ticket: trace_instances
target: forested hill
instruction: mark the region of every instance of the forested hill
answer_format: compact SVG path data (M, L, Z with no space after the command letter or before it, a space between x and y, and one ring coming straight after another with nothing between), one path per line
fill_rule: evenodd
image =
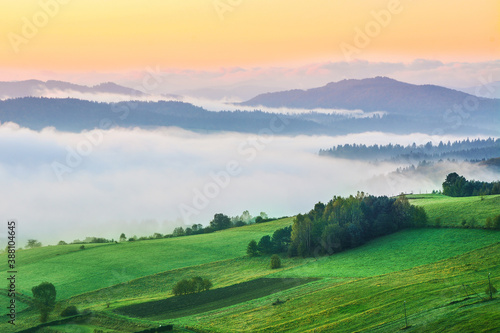
M480 160L500 157L500 139L487 138L489 139L483 139L467 140L443 143L442 141L438 145L434 145L430 142L424 145L417 145L415 144L404 146L398 144L378 145L367 146L362 144L350 144L340 145L324 150L320 150L319 154L323 156L328 156L341 158L365 160L381 160L396 161L419 160L433 161L449 159L464 160Z
M312 133L324 130L323 126L313 121L261 112L211 112L188 103L172 101L148 102L124 102L108 104L75 99L27 98L21 98L0 101L0 122L13 122L25 127L37 130L52 126L59 130L76 132L98 128L106 129L112 127L139 127L148 128L162 126L174 126L191 130L218 131L258 132L265 129L269 129L278 133Z
M436 130L456 135L487 135L498 136L500 128L499 119L483 115L470 116L466 121L453 117L443 119L442 115L431 117L415 114L410 116L400 115L390 115L357 118L346 114L326 114L313 112L297 114L276 114L259 111L227 111L213 112L187 103L174 101L101 103L69 98L63 99L27 97L0 101L0 123L13 122L23 127L40 130L46 127L54 127L59 130L76 132L113 126L124 127L137 127L148 128L162 126L173 126L196 131L233 131L237 132L297 135L338 135L376 131L400 134L417 133L415 132L434 134Z

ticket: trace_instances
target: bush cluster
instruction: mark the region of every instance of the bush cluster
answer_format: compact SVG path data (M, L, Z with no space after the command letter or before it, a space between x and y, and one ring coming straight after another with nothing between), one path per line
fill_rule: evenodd
M190 279L184 279L176 283L172 290L175 296L201 292L208 290L213 286L210 280L205 278L199 277L194 277Z

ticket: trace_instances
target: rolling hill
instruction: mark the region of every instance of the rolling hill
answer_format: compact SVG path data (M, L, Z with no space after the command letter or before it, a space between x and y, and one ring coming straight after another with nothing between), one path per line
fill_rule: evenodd
M395 331L404 326L403 301L407 303L409 325L414 332L436 331L453 332L475 329L486 331L500 327L500 319L496 314L500 299L484 301L488 272L497 289L500 283L500 230L437 228L409 229L374 240L360 247L330 256L314 258L282 258L282 268L270 270L268 256L251 258L244 255L249 240L259 238L292 223L293 217L280 220L230 229L210 234L114 244L90 244L82 251L78 245L61 245L19 251L17 255L19 280L17 288L25 297L18 296L18 324L15 331L37 325L38 313L21 301L29 303L31 287L43 281L51 281L56 287L58 304L50 319L57 319L60 312L69 305L94 311L84 322L74 321L70 329L101 329L107 332L135 332L148 327L171 324L180 332L187 326L189 332L307 332ZM476 216L488 217L500 214L499 196L456 198L433 195L410 196L412 202L423 206L431 218L441 213L443 225L456 226L458 221ZM171 289L178 280L200 275L213 281L213 289L201 298L190 295L173 297ZM0 330L8 332L13 330L5 323L0 323ZM53 330L68 330L69 326L58 323ZM2 292L1 304L5 309L6 293ZM147 311L150 306L155 306L154 314ZM2 263L6 263L6 254L1 254Z

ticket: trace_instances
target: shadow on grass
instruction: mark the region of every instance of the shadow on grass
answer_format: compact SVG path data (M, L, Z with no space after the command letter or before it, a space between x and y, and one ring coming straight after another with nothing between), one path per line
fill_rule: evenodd
M316 278L260 278L247 282L241 283L226 287L211 290L199 293L172 297L167 299L136 304L126 306L115 309L114 312L131 317L149 318L157 320L172 319L201 313L229 306L270 295L285 290L317 280Z

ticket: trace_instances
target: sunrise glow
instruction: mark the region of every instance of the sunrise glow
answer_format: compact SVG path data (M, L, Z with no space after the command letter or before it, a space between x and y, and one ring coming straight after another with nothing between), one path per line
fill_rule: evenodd
M364 1L324 1L320 0L302 1L278 0L274 1L256 0L249 1L203 0L142 1L126 0L118 2L90 0L83 1L41 0L4 3L0 15L0 30L2 34L0 60L1 67L59 71L116 71L142 68L149 66L202 69L237 66L260 66L280 64L301 64L313 61L348 61L340 45L347 44L359 49L351 58L373 61L409 61L420 58L448 61L486 61L498 58L500 34L499 20L500 4L494 0L477 2L469 1L401 1L386 0ZM364 44L355 45L357 30L368 34L369 40Z

